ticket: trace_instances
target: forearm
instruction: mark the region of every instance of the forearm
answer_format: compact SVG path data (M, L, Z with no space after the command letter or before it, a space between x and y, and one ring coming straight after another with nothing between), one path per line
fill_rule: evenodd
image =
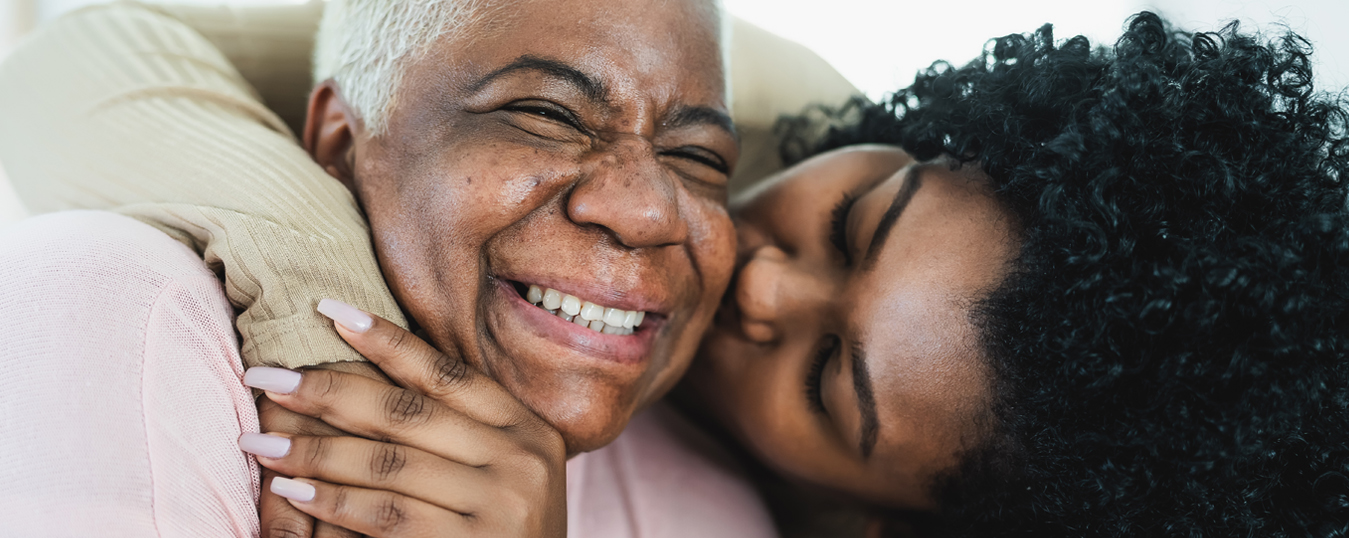
M284 124L261 104L223 56L187 26L147 8L121 5L84 10L44 29L0 65L0 156L17 191L33 212L80 208L110 209L145 221L194 248L224 279L226 294L239 313L237 322L247 363L294 367L324 362L363 360L332 332L331 325L314 311L314 305L324 297L343 299L405 325L402 314L386 288L371 247L368 229L348 191L320 169L296 143Z

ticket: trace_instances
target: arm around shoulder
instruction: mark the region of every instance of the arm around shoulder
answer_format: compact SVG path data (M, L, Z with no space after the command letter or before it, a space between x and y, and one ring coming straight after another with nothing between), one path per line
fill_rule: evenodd
M313 309L321 298L338 298L405 325L404 317L385 285L371 246L369 230L348 190L313 163L281 121L265 107L226 59L195 31L153 8L127 3L89 8L69 15L38 31L0 65L0 140L0 157L16 190L33 213L65 209L107 209L145 221L193 248L224 280L226 295L240 313L236 321L247 363L295 367L326 362L361 360Z

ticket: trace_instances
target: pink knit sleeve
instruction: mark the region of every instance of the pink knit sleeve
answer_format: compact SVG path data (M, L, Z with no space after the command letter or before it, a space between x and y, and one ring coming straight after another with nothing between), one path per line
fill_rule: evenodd
M0 232L0 308L5 320L0 347L0 536L257 537L256 499L260 477L255 463L237 449L236 439L242 432L257 431L255 403L240 381L242 370L231 310L218 281L195 253L162 233L136 220L108 213L84 211L60 213L30 219Z

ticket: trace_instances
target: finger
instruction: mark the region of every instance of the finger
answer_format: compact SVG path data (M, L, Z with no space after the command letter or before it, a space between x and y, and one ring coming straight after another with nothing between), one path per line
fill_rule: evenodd
M397 536L401 537L466 535L470 529L468 518L472 517L434 506L426 502L393 492L333 484L311 479L279 479L272 481L273 492L289 499L292 505L301 511L325 522L378 538Z
M286 394L266 392L269 399L292 411L315 418L356 436L380 440L390 440L402 445L412 446L444 458L475 466L487 465L502 453L510 453L516 448L506 431L472 420L463 414L419 393L356 375L324 370L307 370L302 372L256 367L246 371L245 384L255 385L260 373L290 379L283 388L291 391Z
M330 425L319 419L292 411L276 403L264 394L258 401L259 415L259 423L263 431L283 432L288 434L314 436L344 436L349 434Z
M319 306L319 311L334 320L338 333L354 348L402 386L418 391L459 410L475 420L500 427L516 425L524 415L533 416L514 396L466 362L458 352L443 353L408 331L384 319L359 310L339 301L324 299Z
M247 434L254 438L241 446L258 456L259 464L287 476L304 476L332 483L395 492L458 512L472 512L481 507L487 492L503 486L485 470L441 458L415 448L352 437L317 437ZM261 450L248 450L256 446Z
M279 475L274 471L263 468L262 472L263 482L259 498L260 536L270 538L319 538L315 531L315 518L297 508L286 499L271 492L270 488L272 480Z
M347 529L322 521L317 521L315 527L314 538L361 538L365 536L360 533Z

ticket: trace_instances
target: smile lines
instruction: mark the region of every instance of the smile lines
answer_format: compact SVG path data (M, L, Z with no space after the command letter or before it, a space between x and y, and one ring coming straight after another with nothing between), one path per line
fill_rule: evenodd
M633 334L635 328L640 326L645 316L645 312L629 311L606 307L548 288L543 288L531 284L525 297L527 301L565 320L601 333L621 336Z

